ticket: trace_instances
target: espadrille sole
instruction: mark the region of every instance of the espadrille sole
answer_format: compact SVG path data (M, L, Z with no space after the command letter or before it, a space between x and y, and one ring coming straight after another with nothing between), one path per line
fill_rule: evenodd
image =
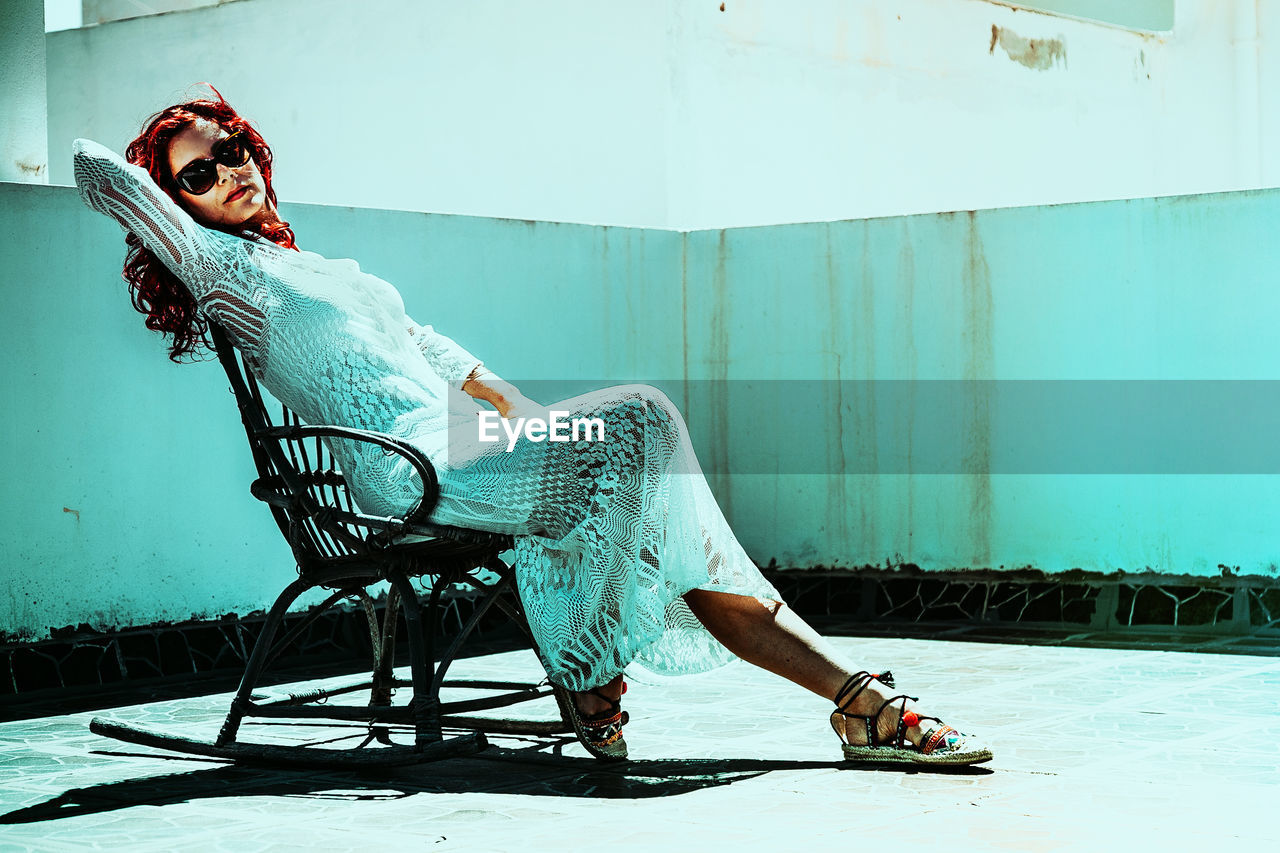
M993 758L991 750L985 746L951 751L939 750L928 754L922 753L918 750L888 746L871 747L842 744L843 755L846 761L903 765L927 765L960 766L976 764L989 761Z

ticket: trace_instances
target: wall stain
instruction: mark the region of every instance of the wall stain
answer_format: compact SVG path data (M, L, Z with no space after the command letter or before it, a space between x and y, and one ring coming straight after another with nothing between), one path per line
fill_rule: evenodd
M870 381L876 379L876 329L875 298L876 288L870 231L871 223L864 220L858 224L861 238L861 313L854 318L862 351L861 366L861 379ZM860 547L863 555L879 554L880 513L874 508L882 503L881 477L874 475L860 478L862 485L857 497L859 504ZM878 456L877 408L873 386L863 384L866 391L856 403L859 415L856 429L858 454L866 459L862 469L873 473L879 471Z
M917 378L918 364L918 353L914 337L914 301L916 285L916 270L910 217L903 217L902 222L901 247L899 255L898 284L897 292L902 296L903 313L901 322L902 360L907 366L907 378L913 381ZM912 473L913 465L915 430L915 394L909 397L907 412L907 425L905 470L909 473L906 477L905 514L906 540L904 545L905 555L896 554L897 562L910 562L913 558L914 514L916 476Z
M1030 69L1042 71L1053 67L1060 61L1063 67L1067 67L1067 58L1065 40L1061 37L1053 39L1026 39L1009 30L993 24L991 28L991 39L989 45L989 54L993 54L997 44L1003 49L1010 59Z
M62 512L74 515L77 522L81 521L80 520L80 513L78 510L63 506Z
M642 315L636 312L634 304L638 284L633 273L634 268L633 257L633 239L643 240L643 231L636 232L631 229L627 229L622 232L624 237L623 291L627 318L634 318ZM626 369L628 373L634 372L639 362L637 346L646 333L635 334L634 319L628 325L627 365ZM642 304L646 303L645 294L639 294ZM640 254L644 254L642 245Z
M35 164L25 161L19 160L15 162L15 166L23 173L34 176L38 176L45 172L47 165L43 163Z
M1132 70L1132 75L1134 80L1151 79L1150 71L1147 68L1145 50L1140 50L1133 63Z
M828 446L827 503L827 552L841 553L849 541L848 470L845 447L844 401L842 367L842 356L845 351L845 312L842 308L841 297L845 291L836 265L831 223L825 223L825 265L828 312L826 331L828 335L827 348L834 361L834 381L831 399L825 401L833 415L834 435Z
M978 227L976 211L968 211L967 216L965 265L962 276L963 281L965 366L964 377L970 392L970 409L964 425L964 471L968 475L974 568L987 567L991 564L992 498L991 468L992 398L994 372L993 301L990 272Z
M615 358L612 337L613 326L612 285L610 273L610 230L608 226L602 226L599 231L600 237L600 261L601 265L600 290L602 297L603 328L602 333L602 349L605 360L604 373L612 375L615 366L612 362Z
M719 229L716 260L712 278L712 290L708 361L708 388L707 399L710 433L713 437L710 470L719 488L715 490L725 516L732 517L732 503L729 459L730 429L728 383L728 355L729 351L728 330L730 307L727 276L727 229Z
M688 262L688 248L690 236L688 232L680 234L681 256L680 262L681 266L680 274L681 288L681 333L682 355L682 410L685 414L686 420L691 420L695 414L691 411L691 397L689 389L690 372L689 367L690 354L689 349L688 294L689 283L687 266Z

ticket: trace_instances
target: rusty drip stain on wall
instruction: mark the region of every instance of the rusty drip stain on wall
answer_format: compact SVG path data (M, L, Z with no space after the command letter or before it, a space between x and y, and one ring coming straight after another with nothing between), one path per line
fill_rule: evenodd
M846 488L847 461L845 451L845 435L842 357L844 350L845 313L841 302L846 290L841 285L841 277L836 265L835 250L831 222L824 225L826 276L826 287L829 317L825 327L828 334L828 350L831 354L834 370L833 399L829 401L834 427L833 434L834 447L828 447L831 452L831 473L827 477L828 486L826 519L829 541L833 539L842 545L850 541L847 510L849 497Z
M687 419L692 418L693 414L690 407L689 379L690 375L689 362L690 358L689 343L688 300L688 248L689 236L687 232L680 235L681 244L681 269L680 273L681 289L681 330L682 352L682 395L683 411Z
M633 261L633 236L643 242L643 231L634 231L629 230L623 231L624 239L624 269L623 276L624 282L623 293L626 310L626 316L631 317L640 316L634 307L633 298L637 295L644 297L643 293L637 294L638 290L644 283L637 284L633 272L635 268ZM637 354L638 335L627 335L628 342L627 357L629 366L638 364Z
M972 557L977 568L990 566L993 517L991 471L992 449L992 397L990 380L994 378L994 354L993 299L990 270L979 231L977 213L969 210L965 239L967 255L962 277L965 314L965 379L972 383L972 406L965 424L966 438L964 467L969 476Z
M1011 59L1033 70L1047 70L1060 62L1066 68L1067 58L1064 38L1042 39L1027 39L1007 29L993 24L991 28L991 38L988 53L993 54L998 44Z
M80 513L78 510L74 509L65 506L61 509L65 513L71 514L75 516L77 522L81 521L80 520Z
M903 309L900 321L900 341L899 356L907 368L907 379L916 380L918 371L918 350L914 339L915 293L917 284L911 217L904 217L901 221L901 246L899 257L897 289ZM914 515L917 477L909 475L906 479L905 512L905 538L904 551L896 554L894 559L897 564L914 561ZM908 401L906 447L906 465L908 471L912 471L915 435L915 400L913 395Z
M713 487L725 515L731 517L732 503L729 457L729 446L731 442L728 384L729 368L729 346L728 335L730 304L728 292L728 264L727 229L719 229L716 262L712 277L712 291L708 360L709 390L707 396L708 418L714 443L709 466L718 488Z
M612 344L612 329L614 318L612 308L610 266L610 230L607 225L600 228L601 242L600 260L601 264L600 292L602 296L602 307L604 318L602 333L603 341L603 352L611 355L614 351ZM606 371L611 369L616 365L606 362Z
M861 310L856 320L858 332L857 339L862 350L860 376L871 380L876 377L876 338L874 332L877 328L875 306L876 283L870 222L863 220L857 224L861 242L860 276ZM880 551L880 513L872 509L873 501L879 502L881 493L879 477L859 480L870 487L857 490L860 540L865 557L878 556ZM874 394L864 394L857 402L859 417L857 432L859 438L858 453L870 462L868 470L878 470L878 454L877 413Z
M19 160L14 163L19 170L29 175L38 176L44 172L47 164L42 163L35 164Z

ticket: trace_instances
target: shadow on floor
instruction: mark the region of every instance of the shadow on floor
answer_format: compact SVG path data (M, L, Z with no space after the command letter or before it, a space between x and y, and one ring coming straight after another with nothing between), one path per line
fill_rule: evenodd
M479 755L405 767L358 772L273 769L226 764L217 760L112 751L94 751L98 755L153 758L162 761L200 762L212 765L209 769L191 770L72 789L52 799L0 815L0 824L33 823L114 811L143 805L158 806L223 797L276 796L355 801L394 800L419 794L495 793L588 798L633 799L673 796L748 780L776 771L852 769L879 769L872 765L848 765L838 761L801 761L750 759L677 759L630 761L608 766L593 759L548 753L542 748L516 749L491 748ZM982 767L909 769L905 772L946 772L954 774L985 775L994 772Z

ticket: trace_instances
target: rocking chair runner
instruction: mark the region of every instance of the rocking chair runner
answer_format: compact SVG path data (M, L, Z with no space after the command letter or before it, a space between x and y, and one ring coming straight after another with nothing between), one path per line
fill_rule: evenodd
M96 733L132 743L247 762L339 767L408 764L475 752L486 747L485 731L545 735L573 732L567 694L547 684L492 681L445 681L445 676L469 635L492 606L504 612L537 649L513 587L513 572L498 556L512 545L508 536L438 525L427 520L438 498L437 478L431 462L419 450L393 436L354 429L303 424L285 407L282 426L272 424L256 380L218 325L209 324L214 346L237 400L259 475L250 492L269 506L296 559L299 577L287 586L270 609L219 735L211 743L95 718L89 727ZM361 602L369 624L373 656L371 678L357 684L263 700L254 691L266 667L319 616L340 601L355 597ZM324 439L343 438L375 444L406 459L422 478L424 497L404 518L377 517L358 512ZM241 722L248 717L368 722L369 732L357 749L256 744L237 740ZM432 643L439 627L442 595L462 583L480 594L474 610L436 663ZM560 720L536 721L464 716L469 712L498 708L553 695L559 706ZM319 586L334 592L281 638L275 638L290 605L303 593ZM397 679L392 671L398 612L403 610L410 650L410 680ZM329 697L364 689L371 691L368 706L320 705ZM441 687L471 688L491 692L476 699L441 702ZM385 580L389 583L383 616L380 620L368 588ZM389 724L412 725L413 744L393 745ZM414 576L428 579L431 591L424 609L411 580ZM412 697L406 706L391 704L392 689L411 685ZM486 582L476 575L479 568L491 570L499 580ZM472 731L446 738L444 725ZM401 541L403 534L417 534L412 542Z

